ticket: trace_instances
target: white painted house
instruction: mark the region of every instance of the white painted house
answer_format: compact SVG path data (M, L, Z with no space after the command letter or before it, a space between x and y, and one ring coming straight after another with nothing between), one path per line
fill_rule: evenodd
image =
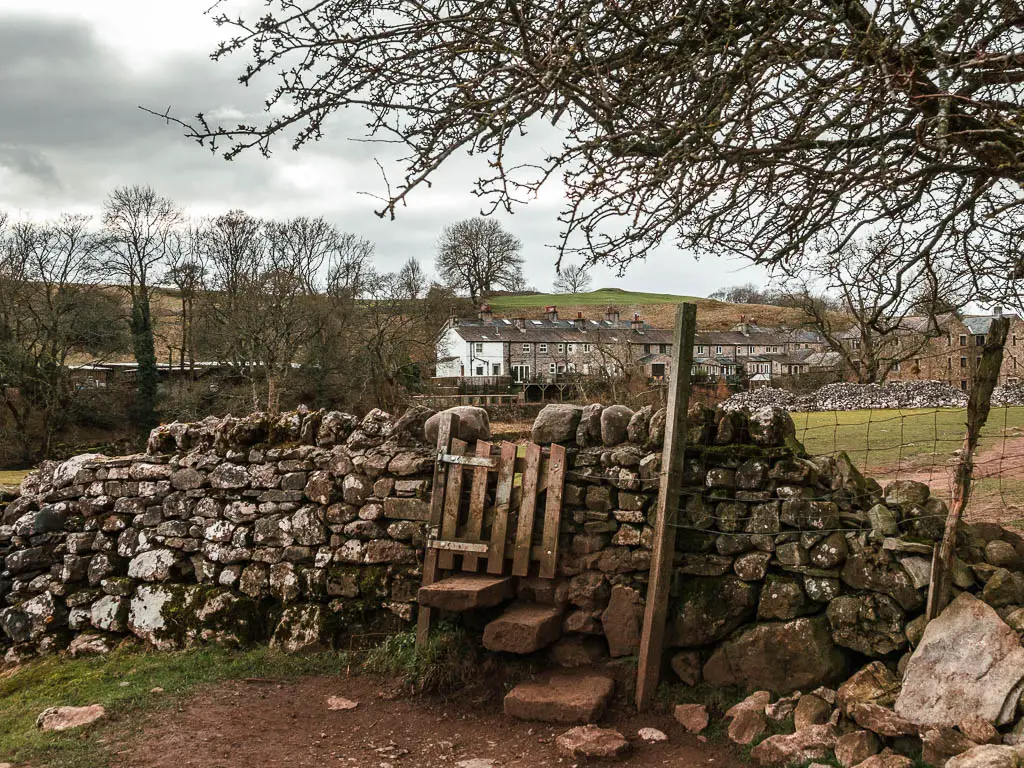
M450 325L442 332L438 345L438 360L436 371L437 377L503 376L509 373L505 370L506 360L506 342L496 337L489 339L487 333L475 334L470 338L466 338L464 327ZM502 321L497 322L512 324L509 320Z

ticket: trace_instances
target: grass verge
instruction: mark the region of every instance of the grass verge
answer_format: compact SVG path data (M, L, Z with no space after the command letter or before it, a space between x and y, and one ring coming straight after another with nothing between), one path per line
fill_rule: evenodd
M108 656L73 659L51 657L32 662L0 677L0 761L51 768L99 768L110 765L110 757L122 746L125 735L131 733L131 718L145 712L174 705L196 685L234 679L257 678L292 679L311 674L344 674L351 665L351 657L340 652L290 656L259 647L243 651L229 651L211 646L182 652L150 652L133 649L118 650ZM52 706L80 706L99 703L106 708L108 717L92 726L65 732L41 732L34 724L40 712Z

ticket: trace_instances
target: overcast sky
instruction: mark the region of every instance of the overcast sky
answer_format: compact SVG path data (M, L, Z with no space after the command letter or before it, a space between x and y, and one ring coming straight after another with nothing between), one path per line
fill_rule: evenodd
M98 213L104 197L114 186L147 183L197 216L239 208L263 216L320 215L375 242L379 269L392 271L413 255L431 272L435 242L444 225L479 213L481 202L469 192L477 170L470 159L459 159L435 180L434 188L418 190L395 222L374 217L375 195L384 194L384 185L374 161L374 146L358 142L360 122L336 120L324 140L294 153L284 142L269 160L253 153L228 162L180 136L182 131L138 110L138 104L188 117L198 112L235 118L260 110L265 93L236 83L244 58L213 64L208 55L223 34L204 13L214 0L0 0L0 208L14 215L44 217L63 212ZM764 281L764 273L737 260L696 259L670 245L620 278L607 270L593 269L594 286L703 296L723 285ZM504 226L523 241L528 284L549 291L554 274L555 250L559 228L555 219L562 203L557 187L511 216L499 216ZM223 8L236 11L263 5L252 0L229 0Z

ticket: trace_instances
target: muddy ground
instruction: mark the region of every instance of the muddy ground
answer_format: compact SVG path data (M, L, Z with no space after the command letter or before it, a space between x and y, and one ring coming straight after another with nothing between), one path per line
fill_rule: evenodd
M446 700L409 694L398 682L371 676L347 678L317 677L289 683L261 680L226 683L201 689L176 709L151 715L117 753L114 768L256 768L348 766L355 768L418 768L454 766L469 759L492 760L495 768L572 765L576 762L557 757L553 739L569 727L516 721L502 715L500 700L456 697ZM740 755L725 745L704 742L689 734L666 713L638 715L619 700L601 724L617 729L633 742L633 753L621 765L732 768L747 765ZM656 727L670 736L667 742L647 745L636 738L639 728ZM357 708L345 711L329 711L326 701L333 695L359 702Z

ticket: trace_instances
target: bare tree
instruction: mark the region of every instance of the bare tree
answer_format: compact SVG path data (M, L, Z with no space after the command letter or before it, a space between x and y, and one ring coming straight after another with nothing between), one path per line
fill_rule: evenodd
M103 219L108 257L106 263L106 271L129 295L131 306L131 328L134 356L138 365L136 414L139 428L144 432L157 424L156 407L158 379L150 290L162 280L162 270L166 268L168 255L173 247L176 230L182 223L182 212L174 202L159 195L149 186L130 186L115 189L105 201Z
M0 402L13 429L4 431L4 437L20 447L21 461L28 462L50 454L54 437L67 425L77 393L69 358L75 351L101 354L111 351L119 342L120 309L99 284L103 240L91 229L88 216L66 216L47 222L22 221L15 224L5 236L0 230Z
M200 248L208 270L207 313L214 328L211 341L218 356L233 363L237 371L251 380L252 408L278 412L284 384L309 353L309 345L315 341L325 321L326 305L322 302L323 273L338 252L339 235L334 227L319 219L298 218L286 221L258 220L239 210L208 221L200 238Z
M408 299L418 299L422 293L426 292L427 284L426 276L418 260L414 257L410 257L397 274L400 289Z
M168 253L168 266L165 276L166 282L175 288L179 294L180 310L179 366L182 371L186 370L186 364L192 376L195 377L196 349L196 321L197 307L205 282L205 266L202 259L201 241L203 236L201 228L197 226L192 226L177 234Z
M979 295L1017 295L1024 271L1020 209L1024 203L1024 41L1019 4L1002 0L950 3L791 0L739 4L726 0L632 3L484 0L472 3L337 0L300 6L291 0L271 0L256 19L217 17L230 31L214 58L252 53L239 81L254 86L266 72L275 76L267 120L236 125L211 124L200 115L188 134L231 157L252 148L269 154L276 137L286 135L295 147L321 138L332 115L353 106L369 111L368 132L408 147L400 183L390 188L379 214L394 216L415 188L430 184L439 169L464 150L487 155L493 172L478 179L476 191L507 210L533 197L552 176L564 186L563 247L623 267L667 239L706 253L734 252L766 264L792 262L818 252L833 253L870 231L894 235L903 261L942 256L970 273ZM542 120L555 125L561 145L539 159L536 150Z
M561 293L575 294L587 291L593 282L587 267L573 264L560 268L553 284L554 291Z
M436 269L441 278L454 287L466 290L474 303L497 288L515 290L524 284L522 270L523 260L520 255L521 243L516 237L504 230L498 221L482 217L476 217L458 222L445 228L437 245Z
M783 291L785 302L803 311L808 325L821 333L831 350L839 354L846 369L855 375L859 383L880 383L908 360L919 358L932 342L948 333L942 300L952 279L918 263L906 261L881 238L876 237L862 243L851 244L838 253L822 255Z

